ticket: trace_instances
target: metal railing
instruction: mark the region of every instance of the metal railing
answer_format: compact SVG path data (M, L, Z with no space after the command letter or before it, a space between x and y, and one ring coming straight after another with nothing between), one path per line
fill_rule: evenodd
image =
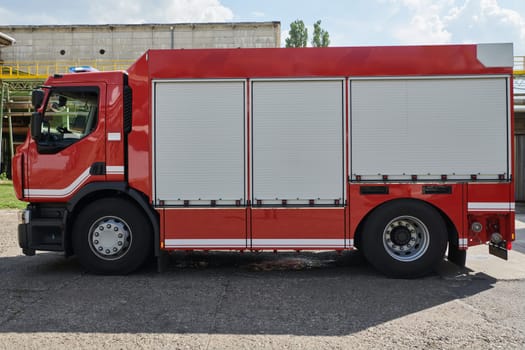
M76 61L66 61L32 62L28 61L10 62L4 62L0 71L0 79L12 80L21 79L45 79L49 76L54 74L67 73L69 72L70 67L89 66L97 69L100 71L126 70L135 60L78 60Z
M514 56L514 75L517 76L524 76L525 74L525 56Z

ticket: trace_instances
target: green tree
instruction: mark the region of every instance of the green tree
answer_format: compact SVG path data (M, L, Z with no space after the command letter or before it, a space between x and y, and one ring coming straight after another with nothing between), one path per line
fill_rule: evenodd
M314 29L312 42L312 46L315 47L328 47L330 43L329 34L327 31L321 28L321 20L318 20L314 25Z
M303 20L296 20L290 24L289 37L285 41L285 45L287 48L294 47L306 47L308 40L308 31L304 24Z

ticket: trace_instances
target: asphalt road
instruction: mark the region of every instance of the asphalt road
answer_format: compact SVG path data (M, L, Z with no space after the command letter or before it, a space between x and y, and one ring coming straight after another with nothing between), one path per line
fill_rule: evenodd
M75 349L79 348L118 349L146 348L151 349L325 349L330 348L351 349L379 348L396 349L525 349L525 216L519 215L517 248L521 250L511 252L509 261L505 262L488 255L486 247L470 248L467 269L459 269L445 260L434 275L422 279L410 280L388 279L377 273L362 260L356 251L338 255L334 253L298 254L179 253L172 255L166 272L158 275L154 263L129 276L96 276L85 273L74 258L64 259L60 254L40 253L33 257L22 256L16 242L16 211L0 211L0 349Z

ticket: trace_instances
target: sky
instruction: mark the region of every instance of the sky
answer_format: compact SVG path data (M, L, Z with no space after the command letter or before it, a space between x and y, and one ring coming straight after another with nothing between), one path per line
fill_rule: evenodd
M108 24L214 22L281 21L281 44L283 45L292 21L302 19L312 34L314 21L321 20L321 26L330 33L331 46L392 45L417 44L514 42L514 55L525 56L525 0L318 0L314 1L308 0L90 0L74 6L70 0L56 0L49 2L30 0L3 0L0 4L0 25L27 25Z

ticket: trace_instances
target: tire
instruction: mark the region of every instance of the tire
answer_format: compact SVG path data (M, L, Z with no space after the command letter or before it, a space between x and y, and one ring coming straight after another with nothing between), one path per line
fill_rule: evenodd
M117 198L108 198L95 201L83 208L74 222L72 237L74 251L80 262L88 271L97 274L127 274L136 270L145 262L152 250L152 233L151 226L146 216L138 207L126 200Z
M389 277L398 278L412 278L424 276L429 273L444 257L447 244L447 229L443 219L436 209L424 202L406 199L407 200L398 200L386 203L374 210L366 220L361 238L361 244L365 258L378 270Z

